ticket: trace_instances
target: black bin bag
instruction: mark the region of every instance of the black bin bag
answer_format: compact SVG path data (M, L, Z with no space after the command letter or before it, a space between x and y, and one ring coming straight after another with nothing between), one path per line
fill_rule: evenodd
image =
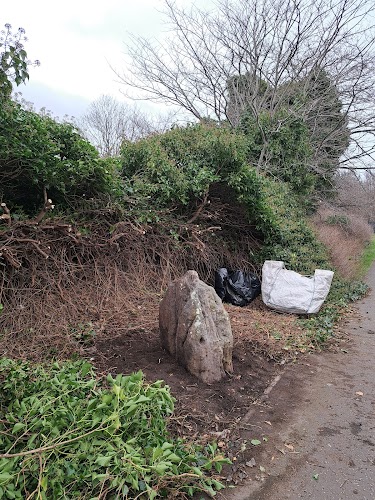
M240 270L229 271L225 268L220 268L215 273L215 291L222 300L237 306L243 306L247 305L259 295L261 291L261 283L257 276L251 272L244 272Z

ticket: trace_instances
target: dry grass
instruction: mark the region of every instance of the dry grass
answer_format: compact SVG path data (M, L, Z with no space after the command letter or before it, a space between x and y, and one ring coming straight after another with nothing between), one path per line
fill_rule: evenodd
M250 250L257 244L250 230L237 240L235 250L219 236L217 231L192 224L184 224L181 228L177 245L175 233L171 234L164 226L140 226L129 220L114 224L102 217L101 222L87 224L84 231L63 222L47 222L39 226L17 223L10 229L0 232L0 302L4 307L0 319L0 355L35 360L57 357L65 358L76 352L83 352L92 336L113 337L130 330L155 329L158 321L158 306L161 295L170 281L182 275L189 269L195 269L204 281L212 283L215 270L223 265L253 269L247 261Z
M264 305L260 296L246 307L240 308L226 304L225 307L230 317L233 335L236 343L249 345L251 352L259 353L266 358L278 361L294 358L300 353L315 348L307 336L307 332L300 326L298 316L291 314L283 314L269 309Z
M222 201L217 201L201 216L200 225L185 223L171 231L167 224L140 225L130 220L115 222L110 213L91 214L91 222L80 229L62 221L47 221L39 226L20 222L0 232L0 302L4 307L0 320L0 355L35 360L54 358L65 358L75 353L86 353L93 337L105 339L121 336L126 332L156 331L158 326L158 307L161 297L170 281L182 275L189 269L194 269L205 282L213 285L214 271L220 267L257 271L249 260L249 255L261 246L251 226L246 226L238 216L238 207L231 211ZM277 360L292 356L309 346L309 340L298 324L295 316L283 315L267 309L259 299L243 309L227 305L235 338L248 344L250 349ZM339 213L323 207L315 218L314 223L320 237L330 249L335 266L344 276L351 277L356 273L358 256L371 233L368 226L349 215L342 225L327 222Z
M356 277L359 271L361 255L365 247L371 240L373 233L371 226L364 219L359 216L350 214L346 212L327 205L322 205L315 215L312 222L319 238L329 250L332 263L342 276L349 279Z

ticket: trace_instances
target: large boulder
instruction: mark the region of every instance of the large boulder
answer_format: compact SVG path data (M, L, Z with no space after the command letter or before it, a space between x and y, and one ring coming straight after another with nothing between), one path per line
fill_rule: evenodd
M183 277L171 283L160 305L159 312L159 324L162 345L176 358L177 362L186 367L188 371L206 383L213 383L222 379L226 372L233 372L232 356L233 339L229 317L214 289L203 282L195 271L188 271Z

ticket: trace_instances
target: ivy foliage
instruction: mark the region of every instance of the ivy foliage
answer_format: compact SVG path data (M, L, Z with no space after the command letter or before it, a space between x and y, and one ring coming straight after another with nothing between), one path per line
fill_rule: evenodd
M340 158L348 147L350 143L350 131L348 125L348 116L343 111L343 105L340 99L340 95L336 85L332 81L329 75L325 70L318 69L307 77L307 83L302 86L304 92L300 91L300 98L308 109L305 120L308 127L311 146L314 153L313 163L318 174L316 180L316 188L320 190L332 190L333 178L340 166Z
M272 113L268 110L262 110L257 118L249 109L243 113L239 129L247 136L249 145L248 160L263 172L284 182L288 182L293 190L301 196L311 195L315 188L316 176L310 169L310 162L312 155L312 149L310 144L308 127L302 118L298 117L295 113L284 108Z
M266 259L285 261L286 266L298 272L309 274L317 268L324 268L328 265L328 256L325 248L316 238L315 234L307 222L306 208L299 198L293 191L288 183L273 180L255 172L251 167L246 166L239 172L233 173L228 179L229 185L235 189L238 194L238 200L246 205L248 213L249 221L253 222L256 228L263 236L263 244L262 249L257 256L258 263L261 264Z
M246 163L247 145L243 136L225 128L213 125L194 125L185 127L177 127L163 134L152 136L134 143L125 142L122 148L122 174L126 182L127 192L133 199L138 204L143 202L150 206L165 207L185 207L193 200L202 197L208 190L211 184L223 178L230 172L240 169Z
M327 265L327 256L306 221L306 204L294 191L295 185L268 177L249 164L248 158L253 146L249 144L249 140L243 133L223 127L201 124L184 128L177 128L162 135L155 136L133 143L125 143L122 152L122 173L127 191L132 201L130 206L135 216L143 214L142 210L155 211L162 207L167 207L188 213L192 201L203 197L209 190L210 185L215 182L224 183L234 190L236 197L233 202L241 202L246 208L248 220L263 236L263 251L258 257L260 263L264 258L284 260L287 265L300 272L310 272L316 267Z
M288 182L294 191L303 197L312 195L316 192L331 190L333 177L339 166L339 159L349 144L350 132L348 126L348 119L344 112L337 88L327 72L316 66L311 72L299 80L286 82L275 89L264 81L248 73L243 75L230 78L227 83L228 91L228 115L249 140L249 152L248 161L264 173L282 181Z
M97 378L90 364L84 361L57 363L48 368L2 358L0 366L0 497L6 499L42 498L149 498L170 497L177 492L192 496L195 491L205 491L212 494L223 486L211 473L219 472L227 460L217 453L214 444L204 448L186 443L169 435L166 423L175 406L168 387L159 381L147 385L141 372L128 376L119 375L114 379L110 374L106 380Z
M25 212L31 213L40 207L43 199L43 189L46 188L50 197L62 208L75 203L83 197L87 198L105 194L112 196L118 196L121 184L118 172L118 162L114 159L100 159L97 151L89 142L82 138L77 129L69 123L59 123L51 117L23 109L21 105L7 98L0 109L0 194L10 207L21 206Z

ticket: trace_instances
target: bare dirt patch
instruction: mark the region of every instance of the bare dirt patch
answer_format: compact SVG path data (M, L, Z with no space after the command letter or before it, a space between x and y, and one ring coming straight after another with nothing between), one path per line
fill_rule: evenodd
M126 373L142 370L149 381L161 379L171 388L171 392L176 399L175 412L170 421L172 431L188 440L207 442L216 439L220 449L232 460L232 464L223 469L223 480L229 484L238 484L249 480L262 482L266 476L260 467L268 460L277 460L278 456L295 452L289 441L283 442L279 435L297 401L302 397L302 382L310 372L310 354L304 355L306 348L305 332L300 327L296 316L277 313L267 308L258 297L254 302L243 308L225 304L230 317L234 339L233 364L235 373L219 383L207 385L199 381L176 363L175 359L162 349L159 338L157 301L153 302L152 317L148 308L148 322L143 329L139 327L146 304L139 305L137 319L130 325L124 324L122 333L111 334L110 328L97 338L91 347L83 348L82 353L92 358L92 362L103 372ZM347 347L348 338L342 337L337 328L337 336L331 346L334 351ZM277 405L270 404L268 391L271 387L272 397L277 396Z
M262 412L267 406L264 391L283 369L285 365L308 347L308 341L295 316L279 314L266 308L259 297L252 304L243 308L227 305L234 337L233 374L218 384L206 385L198 381L176 362L161 346L158 327L158 306L167 284L190 268L196 270L204 281L212 284L215 268L222 266L255 270L247 260L254 237L233 238L237 245L236 252L231 252L231 245L218 244L217 236L194 225L182 225L179 246L164 227L137 226L131 221L113 222L111 214L100 213L101 223L79 228L62 221L36 226L21 224L0 233L2 253L0 272L0 301L4 306L0 321L0 355L46 362L50 359L64 359L78 354L90 359L101 372L126 373L142 370L149 381L163 379L176 399L176 411L170 422L172 431L190 440L217 441L220 449L233 460L233 465L225 470L225 479L236 482L248 477L253 462L266 444L269 424L248 417L250 408ZM274 422L283 421L283 413L281 409L273 418ZM222 224L222 232L232 230ZM285 388L285 406L289 402ZM253 439L260 444L250 444Z
M172 430L187 439L199 440L203 443L215 439L224 453L234 460L232 466L225 468L224 476L228 481L237 483L248 477L250 470L246 463L256 458L261 451L262 446L252 446L250 441L257 438L264 446L269 425L264 424L265 429L253 424L252 419L245 418L251 408L261 409L267 404L264 399L264 391L283 370L286 362L297 355L299 351L287 346L287 340L292 336L298 336L298 325L294 316L279 314L266 308L259 297L248 306L241 308L229 305L225 306L230 316L234 339L233 363L235 372L219 383L208 385L201 382L176 363L175 359L161 347L157 319L157 306L154 310L154 325L150 328L150 315L148 326L144 328L134 328L130 325L124 325L123 333L110 336L110 331L104 332L102 336L97 338L92 346L83 349L82 353L92 358L92 362L103 372L126 373L142 370L150 382L161 379L171 388L171 392L176 399L176 411L170 422ZM142 317L142 306L140 306L138 324Z

